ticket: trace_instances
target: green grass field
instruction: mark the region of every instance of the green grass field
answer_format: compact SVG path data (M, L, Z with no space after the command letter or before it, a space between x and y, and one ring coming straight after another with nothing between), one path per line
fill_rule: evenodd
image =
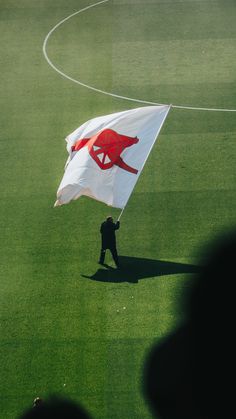
M127 270L115 273L99 266L97 262L100 249L99 226L108 213L118 218L120 211L85 197L66 206L53 208L67 155L64 138L82 123L96 116L124 110L142 105L91 91L62 77L49 66L42 53L43 41L50 30L65 17L93 3L87 0L0 0L1 42L1 143L1 203L0 207L1 247L0 317L1 321L0 357L0 419L15 419L38 395L44 398L54 393L81 402L95 419L150 418L150 413L141 393L144 361L153 343L158 341L174 328L183 317L182 295L190 286L202 246L223 230L235 225L236 201L235 189L236 127L236 113L193 110L172 108L163 128L121 219L121 230L117 233L118 249ZM162 0L112 0L76 15L59 27L48 41L48 54L55 65L69 76L99 89L123 96L161 103L199 107L236 109L236 25L236 5L234 0ZM107 262L114 266L109 255Z

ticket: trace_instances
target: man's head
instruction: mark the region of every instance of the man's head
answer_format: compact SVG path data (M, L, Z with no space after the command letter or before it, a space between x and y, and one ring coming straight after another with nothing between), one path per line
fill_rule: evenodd
M40 397L36 397L33 402L33 407L37 407L41 405L43 402L43 401Z
M108 221L106 222L113 222L113 217L112 216L108 216L106 220Z

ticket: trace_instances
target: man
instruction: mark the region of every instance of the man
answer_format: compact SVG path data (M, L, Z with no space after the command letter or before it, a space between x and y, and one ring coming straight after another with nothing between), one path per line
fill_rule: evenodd
M103 265L104 264L106 249L109 249L112 255L112 256L117 268L119 268L119 261L116 246L116 241L115 230L118 230L120 226L120 222L118 220L115 224L113 221L113 218L109 215L106 220L101 225L100 231L101 235L102 243L100 258L99 263Z

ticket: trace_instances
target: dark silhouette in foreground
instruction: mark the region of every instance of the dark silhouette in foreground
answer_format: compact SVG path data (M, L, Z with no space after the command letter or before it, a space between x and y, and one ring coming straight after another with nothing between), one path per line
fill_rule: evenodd
M31 408L21 415L18 419L90 419L90 417L86 411L79 405L69 400L57 398L52 398L52 399L38 403L34 403L32 408Z
M199 267L195 265L166 261L155 260L149 259L132 257L120 256L119 259L122 268L119 271L104 263L104 269L98 269L95 274L90 276L82 275L83 277L98 281L107 282L124 282L137 283L141 279L161 276L166 275L189 273L195 273L199 271Z
M146 362L144 377L144 392L147 400L150 405L155 416L164 419L202 419L229 418L235 410L233 393L235 373L235 326L234 322L235 312L235 301L234 284L235 280L236 234L228 233L223 236L209 249L205 249L206 260L199 275L195 278L193 287L186 297L186 319L182 326L153 348Z

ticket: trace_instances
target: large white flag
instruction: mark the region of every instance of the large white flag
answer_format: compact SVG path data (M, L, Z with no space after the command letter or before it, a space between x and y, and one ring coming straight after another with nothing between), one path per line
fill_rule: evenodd
M57 199L55 206L66 204L84 195L88 196L116 208L124 208L129 198L169 111L170 105L142 107L95 118L88 121L77 129L66 138L69 157L66 164L65 172L57 192Z

